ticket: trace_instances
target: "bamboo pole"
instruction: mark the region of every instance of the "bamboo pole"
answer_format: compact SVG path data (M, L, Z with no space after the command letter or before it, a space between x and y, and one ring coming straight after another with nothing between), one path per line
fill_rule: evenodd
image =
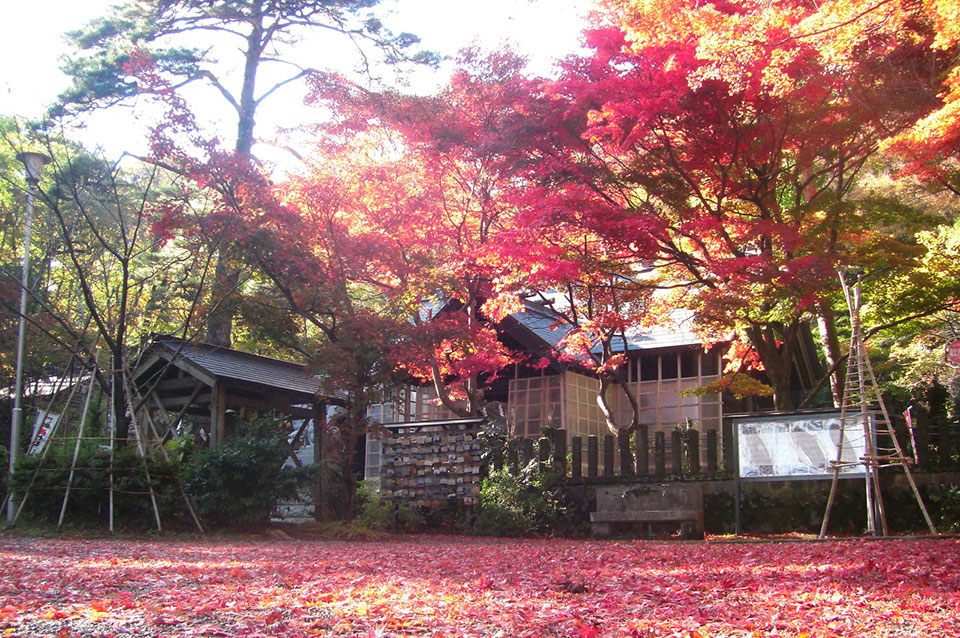
M68 476L68 480L63 499L57 525L57 531L62 527L64 520L73 480L75 475L76 466L83 437L85 425L96 379L96 375L91 373L90 383L81 416L76 443L72 458L70 471ZM98 365L95 354L94 363L94 369Z

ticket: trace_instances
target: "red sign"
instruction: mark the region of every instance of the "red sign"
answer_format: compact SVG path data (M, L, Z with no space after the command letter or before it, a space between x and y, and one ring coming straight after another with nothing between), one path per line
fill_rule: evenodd
M946 359L949 364L956 367L960 367L960 338L955 338L946 344Z

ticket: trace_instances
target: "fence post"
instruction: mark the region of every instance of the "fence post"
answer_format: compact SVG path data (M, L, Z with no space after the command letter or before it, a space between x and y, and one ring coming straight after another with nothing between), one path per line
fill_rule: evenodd
M532 439L523 439L521 442L521 463L524 468L534 459L534 443Z
M700 434L698 430L690 429L686 432L687 456L688 463L687 470L692 475L699 475L701 471L700 442Z
M550 439L546 437L541 437L538 441L537 457L539 469L542 471L546 470L547 465L550 457Z
M614 444L615 438L611 435L605 435L603 441L603 476L613 476L614 472Z
M649 476L649 450L648 429L648 425L640 425L634 436L635 444L636 466L636 473L640 476Z
M582 438L578 436L574 436L571 440L571 478L576 479L580 479L582 475Z
M936 420L937 426L937 443L939 459L939 463L941 467L947 466L951 463L953 447L949 427L949 422L945 416L938 416Z
M724 469L729 472L733 472L736 465L734 456L735 452L734 447L734 430L732 421L725 419L722 422L722 446Z
M662 432L656 432L655 435L654 454L655 458L655 471L657 477L664 477L666 474L665 464L666 466L666 453L665 434Z
M567 447L566 430L562 429L555 429L553 432L554 441L553 442L553 463L558 472L561 476L566 477L567 473Z
M617 441L619 449L620 469L621 475L630 476L634 474L634 465L633 458L630 447L630 432L626 430L619 430L617 436Z
M718 434L716 429L707 430L707 472L710 474L715 474L718 470Z
M498 446L495 452L491 456L489 466L495 471L502 470L506 463L506 453L508 442L507 438L502 441L502 446Z
M944 425L943 436L945 437L943 445L948 455L943 461L950 468L956 467L954 460L958 452L958 448L957 433L953 427L953 423L949 420L945 420Z
M587 461L588 471L588 478L596 478L598 474L598 461L599 453L598 438L592 435L587 438L588 447L587 451L588 455Z
M671 433L671 438L670 442L671 450L671 475L682 475L683 449L681 431L674 429Z
M516 475L519 471L519 467L520 463L519 458L519 451L517 443L514 441L508 440L507 445L507 465L509 473Z
M894 433L905 457L913 459L913 448L911 440L905 421L899 418L893 418L893 425Z

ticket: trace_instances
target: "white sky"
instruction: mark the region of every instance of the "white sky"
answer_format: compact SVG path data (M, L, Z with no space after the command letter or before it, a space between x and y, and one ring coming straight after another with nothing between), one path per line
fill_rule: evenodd
M473 42L490 50L508 42L514 49L530 58L530 70L539 74L550 74L555 60L579 49L580 32L587 24L581 16L591 7L589 0L383 0L379 16L387 9L392 13L383 20L393 32L410 31L422 37L422 47L450 56ZM106 11L116 0L23 0L9 3L4 7L5 27L0 43L0 114L37 118L68 84L66 77L59 71L60 61L67 50L62 38L64 32L78 28ZM86 145L101 145L109 156L116 156L125 150L141 153L144 148L144 126L136 123L137 115L146 116L130 109L118 109L90 120L86 129L78 135ZM294 126L312 115L301 107L302 92L293 87L273 95L258 113L257 137L270 137L271 130L280 126ZM224 102L198 94L189 98L199 117L210 126L220 126L225 141L233 139L233 121ZM329 68L350 59L339 52L299 46L296 54L307 56L309 66ZM448 67L437 73L424 74L413 79L413 86L421 91L443 83ZM257 154L270 160L270 149L257 148ZM209 102L214 107L204 111L202 105ZM215 121L224 112L224 122Z

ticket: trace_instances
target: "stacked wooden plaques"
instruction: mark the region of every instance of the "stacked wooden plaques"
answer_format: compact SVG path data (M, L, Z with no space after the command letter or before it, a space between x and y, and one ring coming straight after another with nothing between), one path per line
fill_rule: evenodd
M481 460L477 426L461 424L438 425L391 428L389 435L384 435L381 440L382 449L380 477L382 498L403 503L412 507L444 508L453 503L467 506L477 504L481 485Z

